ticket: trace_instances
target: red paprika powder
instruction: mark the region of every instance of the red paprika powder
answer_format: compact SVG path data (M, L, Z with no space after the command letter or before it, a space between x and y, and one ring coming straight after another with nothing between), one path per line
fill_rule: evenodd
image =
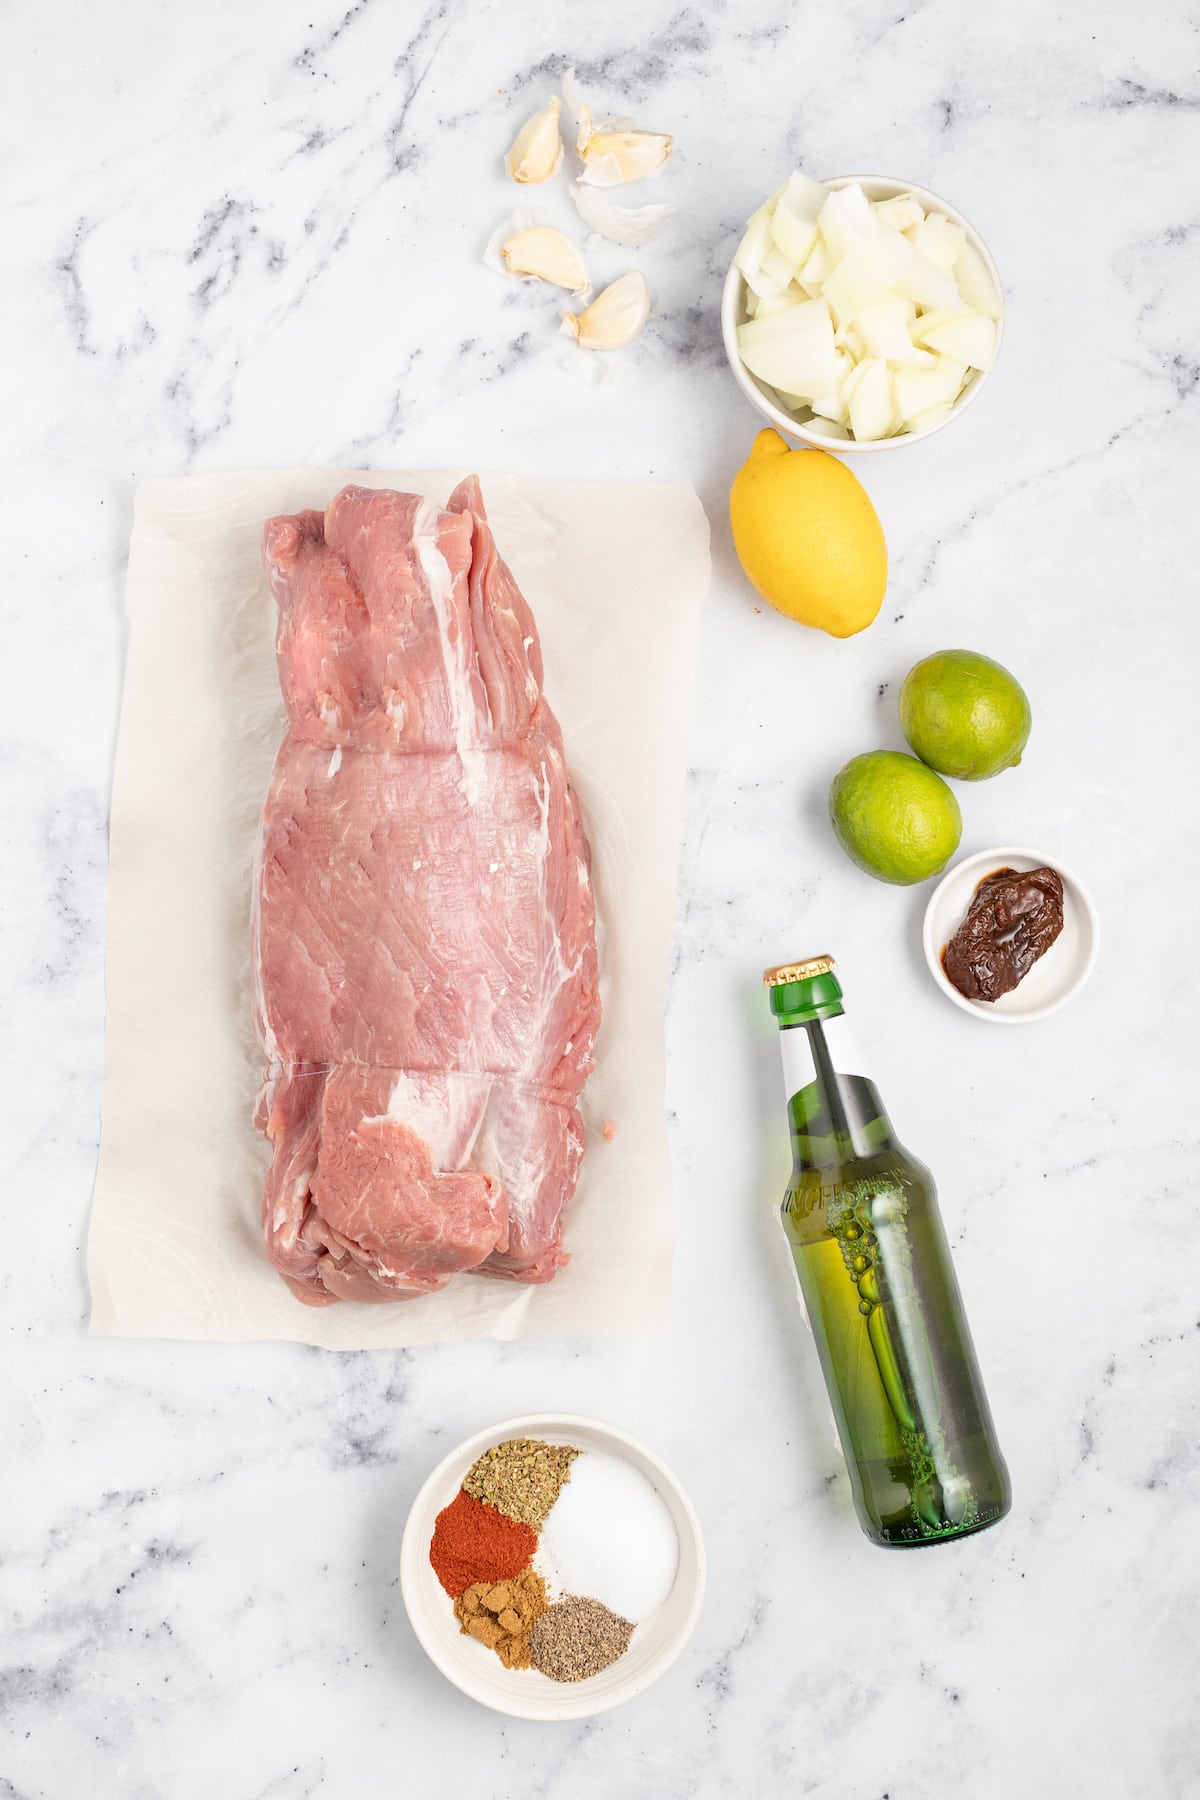
M431 1563L446 1593L456 1599L474 1584L512 1579L529 1564L539 1541L532 1528L513 1519L460 1489L454 1500L438 1514L429 1553Z

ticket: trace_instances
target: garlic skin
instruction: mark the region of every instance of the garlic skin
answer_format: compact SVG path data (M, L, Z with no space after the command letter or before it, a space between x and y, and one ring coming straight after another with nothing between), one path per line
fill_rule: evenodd
M624 128L594 128L589 105L582 102L578 105L577 153L584 166L580 181L590 186L609 187L658 175L672 150L673 140L669 135Z
M544 108L534 115L523 125L505 158L506 173L516 182L523 184L541 183L555 174L562 162L563 148L559 125L561 101L555 94Z
M572 183L568 191L583 221L590 229L606 239L630 247L640 247L651 241L677 213L677 208L666 204L647 204L637 207L625 207L616 203L602 190L591 189Z
M560 365L564 371L586 386L597 387L610 385L616 373L616 363L611 359L594 355L573 342L570 347L564 349Z
M574 116L577 123L583 106L583 102L575 78L575 68L573 64L562 76L561 83L563 100L569 110Z
M549 226L537 225L515 231L501 243L500 250L507 272L514 277L540 280L565 289L578 298L590 293L591 286L585 262L577 245L561 231Z
M604 289L583 312L576 314L565 311L560 314L562 331L573 338L584 350L610 350L623 348L639 335L649 318L651 304L648 286L642 273L634 268Z

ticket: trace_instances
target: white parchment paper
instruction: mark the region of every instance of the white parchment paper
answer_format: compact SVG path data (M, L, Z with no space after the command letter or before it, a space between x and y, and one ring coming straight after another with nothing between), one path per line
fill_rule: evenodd
M347 482L403 488L444 501L461 474L298 470L145 481L137 492L126 596L131 632L112 804L102 1136L88 1247L92 1334L225 1340L275 1338L345 1349L471 1338L644 1330L662 1325L669 1298L673 1211L664 1111L664 997L675 909L688 713L699 609L709 576L708 522L691 487L665 484L578 484L482 474L483 495L501 549L539 620L548 698L560 721L593 855L604 1015L594 1072L581 1099L589 1143L563 1235L572 1260L549 1285L528 1287L463 1275L442 1293L403 1303L309 1308L293 1298L265 1259L257 1218L268 1149L250 1122L261 1066L250 1023L248 928L251 864L258 816L283 723L273 652L274 610L260 565L260 529L268 515L324 505Z

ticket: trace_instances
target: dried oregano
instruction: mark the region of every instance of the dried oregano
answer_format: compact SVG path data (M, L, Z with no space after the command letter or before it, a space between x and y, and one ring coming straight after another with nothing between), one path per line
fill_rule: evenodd
M505 1441L489 1448L474 1462L463 1483L465 1492L539 1532L570 1473L570 1465L580 1451L572 1447L523 1438Z

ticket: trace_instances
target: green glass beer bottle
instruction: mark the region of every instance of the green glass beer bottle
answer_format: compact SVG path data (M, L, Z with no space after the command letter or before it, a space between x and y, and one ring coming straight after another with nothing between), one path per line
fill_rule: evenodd
M930 1173L897 1142L884 1107L849 1034L833 959L820 957L767 970L764 979L780 1030L795 1165L781 1213L826 1381L860 1522L871 1541L888 1546L917 1546L953 1539L994 1524L1009 1510L1010 1486L973 1351Z

